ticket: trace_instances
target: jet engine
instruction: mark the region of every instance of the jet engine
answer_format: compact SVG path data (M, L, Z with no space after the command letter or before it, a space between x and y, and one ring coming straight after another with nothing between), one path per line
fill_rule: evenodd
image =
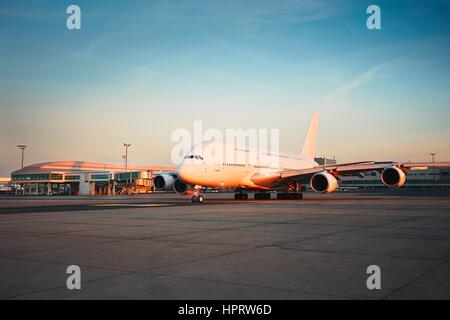
M176 176L172 174L159 174L155 176L154 177L153 184L157 190L172 191L173 189L176 178Z
M384 169L381 174L381 179L383 183L387 186L392 187L400 187L405 184L406 180L406 174L402 170L395 166L391 166Z
M321 193L329 193L334 191L338 186L338 182L336 178L332 175L327 172L320 172L313 175L310 180L310 185L312 189L316 192Z
M184 194L188 192L191 188L190 186L179 179L176 179L173 186L173 190L178 194Z

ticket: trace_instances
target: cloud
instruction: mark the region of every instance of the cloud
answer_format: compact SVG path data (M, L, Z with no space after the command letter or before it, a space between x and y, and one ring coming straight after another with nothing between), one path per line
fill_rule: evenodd
M234 30L249 36L258 32L267 25L283 23L305 23L329 18L346 12L349 7L349 1L345 0L272 0L220 1L201 0L193 3L189 1L169 2L161 2L156 4L151 11L145 12L145 15L152 15L152 19L172 20L177 23L186 22L196 26L203 25L209 25L212 21L215 26L220 26L225 27L229 30ZM194 15L186 15L187 12L194 12Z
M232 9L233 15L228 15L235 18L230 22L241 27L249 33L256 32L267 24L276 23L305 23L329 18L340 14L345 11L344 8L345 6L343 1L306 0L302 1L294 0L285 0L281 1L271 1L241 2L238 8L234 5Z
M362 74L351 80L339 86L334 93L334 95L339 96L344 96L352 90L359 87L365 83L369 81L375 76L376 72L376 67L368 70Z
M376 75L380 73L382 67L386 66L388 64L384 63L376 66L369 69L363 73L338 86L335 90L323 96L320 100L318 104L318 108L325 107L331 107L338 108L344 106L347 98L351 91L360 87L366 83L372 80Z

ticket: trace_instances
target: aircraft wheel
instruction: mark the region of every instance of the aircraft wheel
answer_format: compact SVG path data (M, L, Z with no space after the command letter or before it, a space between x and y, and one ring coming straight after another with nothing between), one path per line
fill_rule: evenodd
M270 200L271 198L271 194L269 193L255 193L254 195L254 199L257 200Z
M192 203L203 203L204 199L205 198L201 195L194 195L193 197L192 195L191 201L192 199Z
M235 193L234 197L236 201L237 200L247 200L248 198L248 194L244 193Z
M280 192L278 193L277 194L277 199L280 200L302 200L303 198L303 194L301 193L292 193Z

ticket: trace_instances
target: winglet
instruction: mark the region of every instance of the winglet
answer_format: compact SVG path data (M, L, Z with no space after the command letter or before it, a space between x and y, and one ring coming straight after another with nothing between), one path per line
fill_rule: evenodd
M307 133L301 150L301 153L311 158L314 158L315 154L315 149L317 132L319 117L319 112L313 112Z

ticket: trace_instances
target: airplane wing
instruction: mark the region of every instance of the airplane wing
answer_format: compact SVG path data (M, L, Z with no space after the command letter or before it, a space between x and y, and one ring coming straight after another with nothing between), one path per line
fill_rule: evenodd
M374 171L382 172L385 169L391 167L395 167L403 171L414 169L426 169L430 167L450 167L450 162L384 162L363 161L357 162L319 166L306 169L281 171L276 173L262 173L254 175L251 179L255 184L272 188L292 182L307 183L314 174L321 172L326 172L336 177L341 176L362 174L363 172Z

